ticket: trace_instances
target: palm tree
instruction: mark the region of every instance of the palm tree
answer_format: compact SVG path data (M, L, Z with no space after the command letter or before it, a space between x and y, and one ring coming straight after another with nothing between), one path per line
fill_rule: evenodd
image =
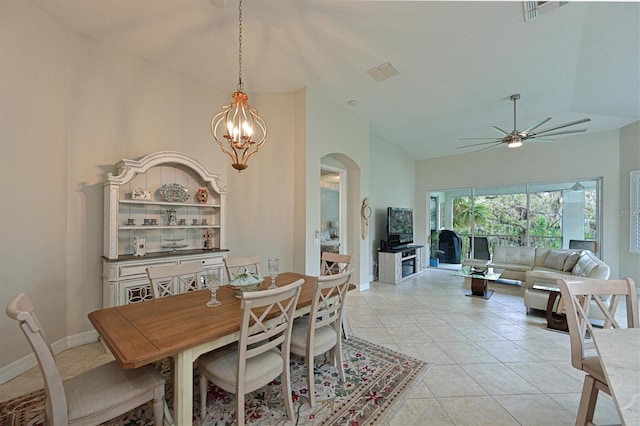
M490 219L491 209L487 203L479 197L476 197L475 203L472 203L471 197L458 197L453 199L453 226L455 230L461 231L464 233L470 233L473 226L474 228L488 224ZM474 226L474 216L475 218L475 227Z

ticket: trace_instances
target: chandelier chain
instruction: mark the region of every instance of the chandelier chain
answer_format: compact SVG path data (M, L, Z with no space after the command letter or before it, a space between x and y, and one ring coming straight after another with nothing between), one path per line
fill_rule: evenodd
M242 92L243 88L242 79L242 0L239 0L239 51L238 49L239 55L239 74L238 91Z

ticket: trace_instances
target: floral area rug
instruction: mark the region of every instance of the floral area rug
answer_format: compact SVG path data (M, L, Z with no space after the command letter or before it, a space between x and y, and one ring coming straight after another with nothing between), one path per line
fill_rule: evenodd
M245 396L245 421L247 425L347 425L351 426L372 425L387 425L413 391L427 375L430 366L423 362L353 336L348 340L343 340L343 360L345 368L346 382L342 382L336 369L321 356L315 359L315 383L316 403L314 408L309 407L307 396L306 375L304 359L294 355L291 360L291 376L295 418L290 422L287 417L279 379ZM199 375L194 371L194 425L231 425L236 422L235 395L227 393L210 383L207 395L207 411L204 419L200 418L200 399L198 383ZM44 393L40 390L0 404L0 426L37 426L43 424ZM111 426L140 426L153 424L152 406L148 403L104 424ZM164 361L161 365L163 373L170 380L170 363ZM168 384L166 396L170 408L172 404L172 388Z

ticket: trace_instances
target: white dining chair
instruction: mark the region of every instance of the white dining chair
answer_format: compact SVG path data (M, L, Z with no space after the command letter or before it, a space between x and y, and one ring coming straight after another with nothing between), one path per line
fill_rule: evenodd
M260 276L260 258L257 256L245 256L247 257L223 258L225 268L229 282L233 281L237 275L245 273L251 273Z
M629 278L620 280L602 280L590 279L566 281L561 279L557 281L565 309L570 336L571 352L571 360L573 367L586 373L576 420L576 425L583 425L592 423L599 390L611 395L604 371L592 340L593 326L590 317L590 310L598 308L605 319L603 329L622 327L615 318L615 313L620 300L623 296L626 300L627 328L640 328L640 321L638 317L638 302L636 289L634 281ZM610 302L606 303L602 299L611 296Z
M351 259L351 255L347 254L342 254L323 252L321 256L321 275L332 275L344 272L350 268ZM349 339L349 328L347 316L347 308L346 305L343 309L342 318L342 331L345 339Z
M33 306L25 294L21 292L6 306L6 314L19 323L20 328L27 338L37 359L44 381L46 398L44 424L48 426L71 425L98 425L125 413L149 401L153 401L154 422L156 426L164 425L163 407L165 388L165 380L161 374L150 365L133 369L123 369L114 361L102 365L86 372L63 381L50 348L44 338L42 327L35 314Z
M295 283L273 289L242 293L241 308L243 312L242 322L238 342L200 356L196 362L200 374L201 418L206 419L206 401L208 380L225 391L236 394L237 425L244 426L244 408L245 394L261 388L280 375L287 414L290 421L294 418L289 365L291 332L296 307L304 279L299 279Z
M148 277L151 283L152 291L154 299L160 298L202 289L204 285L202 278L202 262L186 262L186 263L148 267L146 269Z
M342 348L341 319L352 271L349 270L339 274L324 276L318 276L313 299L309 315L295 320L292 331L291 344L291 352L297 355L304 356L307 370L307 383L309 394L309 403L312 408L315 404L314 375L314 358L329 351L329 358L337 369L343 382L345 381L345 377L342 359Z

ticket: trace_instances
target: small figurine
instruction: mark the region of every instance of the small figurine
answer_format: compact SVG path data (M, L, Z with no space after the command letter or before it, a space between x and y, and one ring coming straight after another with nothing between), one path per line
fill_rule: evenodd
M135 237L133 240L134 256L145 256L146 254L145 242L145 238L141 237Z
M168 218L167 225L172 226L178 225L177 224L177 211L173 208L166 211L168 214Z
M204 237L204 249L207 250L211 250L213 249L212 240L212 234L208 231L206 231L206 232L203 237Z

